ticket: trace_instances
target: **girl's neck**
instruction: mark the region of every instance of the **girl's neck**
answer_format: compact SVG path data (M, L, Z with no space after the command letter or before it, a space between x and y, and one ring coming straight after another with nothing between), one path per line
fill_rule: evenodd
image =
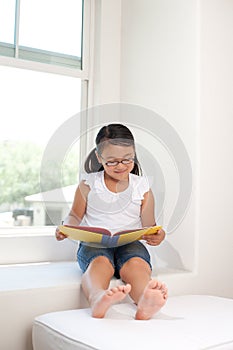
M125 191L128 187L129 183L129 175L127 179L123 179L121 180L115 179L110 176L105 172L104 173L104 178L105 184L108 189L109 190L116 193Z

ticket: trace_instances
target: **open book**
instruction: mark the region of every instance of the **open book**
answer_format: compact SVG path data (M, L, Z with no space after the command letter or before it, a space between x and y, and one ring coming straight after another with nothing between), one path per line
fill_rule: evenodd
M78 226L78 227L66 225L60 225L58 227L61 233L65 234L69 238L75 240L87 242L94 245L98 246L107 247L114 247L124 245L132 242L138 240L142 239L142 236L147 235L154 234L158 232L163 226L155 226L147 227L136 229L116 232L113 236L110 231L104 228L96 227Z

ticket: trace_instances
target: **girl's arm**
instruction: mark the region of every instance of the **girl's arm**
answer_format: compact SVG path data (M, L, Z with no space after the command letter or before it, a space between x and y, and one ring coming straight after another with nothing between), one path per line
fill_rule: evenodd
M141 211L141 217L142 225L143 227L156 225L156 223L154 211L155 207L154 202L154 198L153 194L151 190L150 190L144 194L144 198L142 202ZM149 245L158 245L164 240L165 236L165 231L161 228L156 234L150 235L146 235L142 237Z
M150 190L144 194L144 199L142 200L141 211L141 217L142 225L143 227L156 225L154 210L155 205L154 204L154 198L153 194L151 190Z
M64 225L78 226L82 220L83 217L86 211L86 208L87 196L90 190L89 186L85 185L84 181L82 181L79 185L75 193L74 199L71 210L70 211L68 215L64 220ZM67 237L66 236L60 232L58 228L56 228L56 232L55 232L57 240L62 240Z

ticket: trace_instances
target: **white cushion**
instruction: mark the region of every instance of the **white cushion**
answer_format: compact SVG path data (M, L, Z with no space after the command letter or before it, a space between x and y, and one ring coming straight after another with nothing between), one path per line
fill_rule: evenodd
M132 349L136 350L147 349L164 349L168 350L173 349L186 350L209 349L228 350L233 349L233 300L219 297L200 295L187 295L185 296L170 297L162 310L149 321L142 321L134 320L136 306L131 303L125 303L114 305L108 312L104 319L96 319L91 317L90 309L83 309L49 313L36 318L33 325L33 346L34 350L85 350L90 349L107 350Z

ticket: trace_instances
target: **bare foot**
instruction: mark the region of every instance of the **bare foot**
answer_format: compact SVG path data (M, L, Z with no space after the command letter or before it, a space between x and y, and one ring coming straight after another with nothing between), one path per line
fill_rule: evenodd
M103 318L105 315L110 306L124 299L129 292L130 292L131 288L130 284L126 284L128 285L123 285L112 288L109 290L101 292L95 297L91 304L92 312L92 316L96 318Z
M144 291L138 303L138 308L136 314L135 319L140 320L147 320L151 318L156 312L158 312L165 303L167 299L167 288L164 283L162 283L154 279L149 282Z

